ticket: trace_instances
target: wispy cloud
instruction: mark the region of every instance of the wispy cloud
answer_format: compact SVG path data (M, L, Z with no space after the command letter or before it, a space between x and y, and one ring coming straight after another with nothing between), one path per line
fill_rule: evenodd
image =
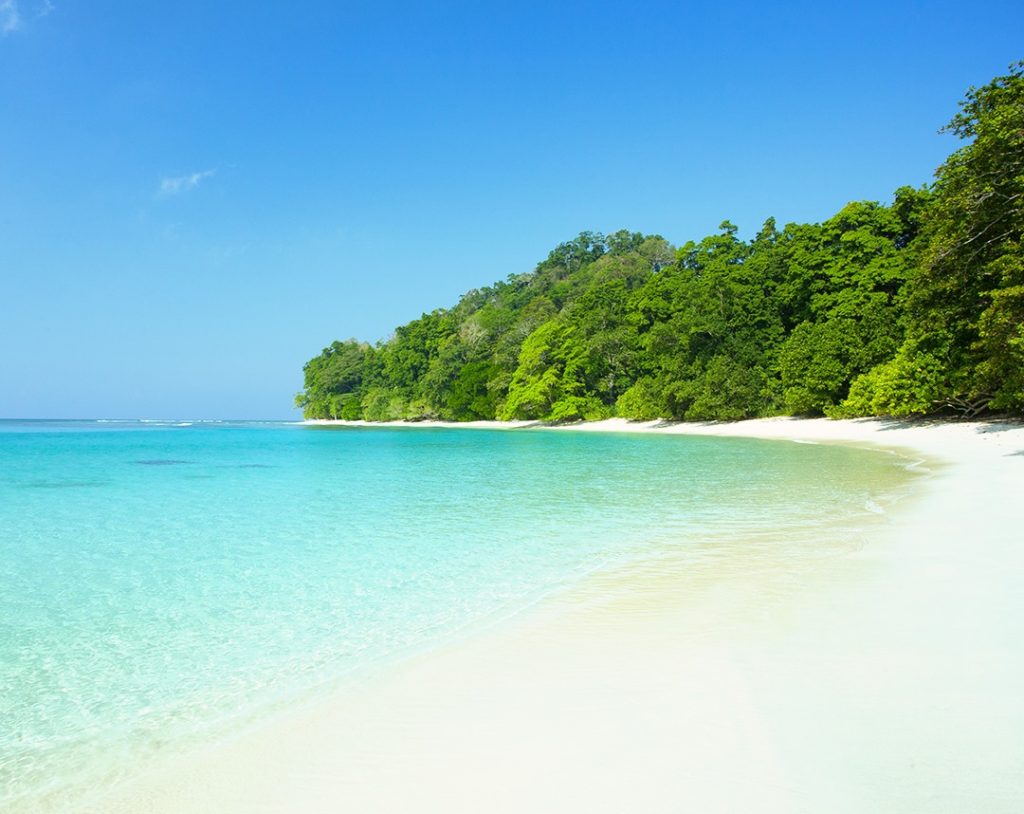
M186 175L174 177L165 177L161 179L159 186L159 193L166 196L175 195L190 191L195 188L205 179L215 174L215 170L204 170L206 171L194 172Z
M22 21L18 6L17 0L0 0L0 31L5 36L10 33L16 31L21 27Z
M0 36L4 36L30 27L33 22L48 16L55 10L54 4L49 0L40 0L33 4L31 0L27 3L23 0L0 0Z

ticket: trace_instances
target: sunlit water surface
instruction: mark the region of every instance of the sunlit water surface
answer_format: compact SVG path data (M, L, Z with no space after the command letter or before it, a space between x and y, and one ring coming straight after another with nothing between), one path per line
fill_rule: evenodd
M67 804L168 749L215 736L282 705L533 602L590 572L660 551L676 555L726 539L731 545L770 529L776 538L825 547L878 512L908 485L905 458L846 447L734 439L524 431L314 428L281 423L0 421L0 811Z

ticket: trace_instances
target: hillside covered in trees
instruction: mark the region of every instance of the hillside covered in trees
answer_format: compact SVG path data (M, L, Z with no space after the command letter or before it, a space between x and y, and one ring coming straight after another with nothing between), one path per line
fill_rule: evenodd
M897 189L891 203L853 202L821 224L777 224L770 217L752 240L742 241L727 220L714 235L676 247L660 236L623 231L608 235L586 232L554 249L534 270L465 294L453 308L436 310L396 329L392 338L374 345L354 340L335 342L305 365L305 387L296 400L307 418L382 419L596 419L614 415L635 419L735 419L776 414L881 415L903 416L947 412L971 416L987 411L1024 412L1024 62L982 88L972 88L946 130L965 142L937 171L930 187Z

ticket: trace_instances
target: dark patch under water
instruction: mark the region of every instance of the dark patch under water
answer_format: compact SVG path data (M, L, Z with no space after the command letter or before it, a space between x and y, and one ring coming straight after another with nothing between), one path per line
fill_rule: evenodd
M22 488L41 489L89 488L105 486L107 481L49 481L41 480L21 484Z

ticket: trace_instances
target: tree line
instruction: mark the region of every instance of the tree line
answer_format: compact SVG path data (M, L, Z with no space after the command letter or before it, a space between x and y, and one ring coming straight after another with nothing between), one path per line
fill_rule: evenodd
M623 231L607 235L587 231L555 248L534 270L465 294L453 308L436 310L400 327L384 342L336 341L305 365L304 389L295 399L306 417L356 419L536 419L562 421L620 416L632 419L734 419L778 414L907 416L951 412L971 417L987 411L1024 412L1024 65L1021 61L983 87L970 89L946 130L965 142L936 171L933 183L922 188L900 187L890 203L852 202L823 223L779 225L770 217L752 240L742 240L728 220L712 235L675 247L660 236Z

